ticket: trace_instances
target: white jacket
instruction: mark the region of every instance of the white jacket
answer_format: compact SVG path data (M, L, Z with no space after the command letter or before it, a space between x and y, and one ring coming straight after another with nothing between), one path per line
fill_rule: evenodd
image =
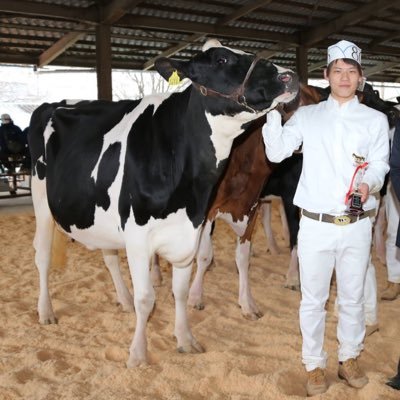
M294 205L312 212L340 215L346 210L345 197L348 190L357 165L354 161L353 154L364 157L368 164L361 182L369 184L370 194L379 191L383 184L385 175L389 170L389 129L387 117L382 113L359 103L357 96L341 105L331 95L327 100L318 104L300 107L285 125L281 127L281 118L277 111L272 111L268 114L266 123L263 128L263 134L267 157L271 162L279 162L288 157L303 144L303 168L294 199ZM374 196L370 196L363 206L364 210L375 208L376 200Z

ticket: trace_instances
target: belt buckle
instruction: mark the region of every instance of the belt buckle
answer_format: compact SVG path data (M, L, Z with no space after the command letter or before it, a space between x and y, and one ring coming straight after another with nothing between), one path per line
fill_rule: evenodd
M336 216L333 220L334 224L342 226L347 225L351 222L351 218L347 215L339 215L341 216Z

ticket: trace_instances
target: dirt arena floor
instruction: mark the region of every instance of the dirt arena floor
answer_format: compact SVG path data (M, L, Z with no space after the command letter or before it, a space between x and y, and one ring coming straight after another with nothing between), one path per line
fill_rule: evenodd
M237 305L238 277L234 263L235 237L229 227L218 221L214 236L215 267L205 275L205 310L189 309L192 332L207 351L203 354L187 355L177 353L173 334L174 304L171 292L171 270L163 263L163 285L156 288L157 306L148 324L148 343L151 365L129 370L125 365L135 326L135 316L119 309L111 279L99 251L89 251L77 243L69 243L67 266L51 270L50 287L54 308L59 320L57 325L39 326L37 316L38 274L34 264L33 240L35 221L30 207L10 211L0 204L0 400L51 400L74 399L113 400L121 399L148 400L167 399L174 400L227 399L236 400L301 399L306 397L305 387L306 377L300 358L301 340L298 321L299 293L284 288L285 274L289 258L289 249L282 236L277 206L273 208L273 222L282 254L274 256L268 251L264 233L259 222L255 233L250 275L253 296L265 316L255 322L243 318ZM328 363L329 390L314 399L387 400L400 400L400 393L385 385L387 378L394 375L400 354L400 298L392 302L381 302L379 306L380 330L366 339L360 363L369 377L369 384L359 391L351 388L337 378L337 362L336 319L333 308L335 289L333 285L328 306L326 338L326 349L330 356ZM386 268L373 256L380 292L386 287ZM126 281L131 288L125 256L121 252L121 263Z

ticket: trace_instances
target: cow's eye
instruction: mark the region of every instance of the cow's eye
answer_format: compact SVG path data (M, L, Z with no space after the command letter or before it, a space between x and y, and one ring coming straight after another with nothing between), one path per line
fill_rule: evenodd
M221 58L223 57L219 58L217 62L219 63L217 64L225 64L227 63L227 59L225 58Z

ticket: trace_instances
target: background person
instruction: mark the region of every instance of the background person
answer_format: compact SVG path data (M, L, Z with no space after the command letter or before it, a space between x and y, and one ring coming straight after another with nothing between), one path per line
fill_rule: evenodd
M388 276L388 283L387 288L381 293L381 299L390 301L396 299L400 294L400 259L399 238L398 230L400 215L400 202L398 196L400 192L400 188L396 186L400 184L398 173L399 164L400 130L400 119L397 119L392 142L392 154L390 160L391 167L390 174L390 178L387 189L385 205L386 209L387 225L386 252L386 261ZM394 141L396 139L396 148Z
M24 159L29 158L29 153L27 139L25 134L24 134L19 126L15 125L9 114L2 114L0 118L1 119L0 132L0 161L8 170L12 168L12 164L8 158L18 155L22 156Z

